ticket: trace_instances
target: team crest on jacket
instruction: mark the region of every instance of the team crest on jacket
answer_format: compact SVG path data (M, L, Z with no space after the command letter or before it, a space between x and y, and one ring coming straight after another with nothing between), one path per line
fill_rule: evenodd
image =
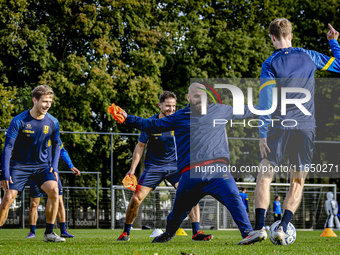
M49 130L49 126L45 125L44 124L44 128L43 132L44 134L48 134Z

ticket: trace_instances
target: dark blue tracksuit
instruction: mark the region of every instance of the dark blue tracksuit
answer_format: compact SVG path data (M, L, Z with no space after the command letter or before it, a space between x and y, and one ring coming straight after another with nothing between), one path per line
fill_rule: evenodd
M242 236L252 229L247 213L244 207L236 184L229 172L214 173L204 172L197 173L195 165L205 165L205 167L220 167L225 169L229 162L229 152L225 124L218 124L214 126L214 120L219 119L230 120L247 118L253 116L247 107L245 107L245 115L233 115L233 107L225 105L210 105L206 115L195 115L190 112L190 107L188 106L169 116L156 120L151 120L129 115L126 120L128 126L136 128L148 133L159 133L174 130L176 141L178 160L177 162L179 170L182 174L180 179L172 212L168 215L166 232L174 234L182 222L199 200L206 195L211 195L228 208L234 220L240 229Z

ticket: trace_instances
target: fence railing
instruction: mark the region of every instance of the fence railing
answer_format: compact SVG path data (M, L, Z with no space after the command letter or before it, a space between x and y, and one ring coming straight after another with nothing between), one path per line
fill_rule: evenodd
M111 185L111 187L105 188L99 187L99 178L100 172L82 172L82 174L92 174L96 175L96 185L92 187L78 187L64 186L64 200L68 227L78 227L113 228L122 227L122 222L125 216L127 204L130 200L132 193L118 185ZM175 192L174 188L158 187L149 196L152 201L146 199L141 206L135 225L139 227L150 225L154 227L158 226L163 227L166 219L167 214L171 209ZM217 213L224 210L218 203L214 205L218 209L213 209L211 197L200 200L203 226L207 227L224 228L228 226L234 227L234 225L223 223L223 217L228 214ZM6 224L24 228L28 226L28 209L30 202L28 187L26 187L22 195L23 199L18 197L15 204L12 208ZM140 134L128 133L90 132L79 132L61 131L61 133L93 134L110 135L111 143L111 163L110 167L111 175L111 182L112 184L114 170L113 153L113 135L127 136L132 135L136 136ZM242 140L251 142L259 139L255 138L237 138L229 137L228 140ZM316 141L316 143L333 144L340 144L340 141ZM40 219L39 224L44 225L44 212L42 209L39 214ZM91 201L88 201L89 197L85 193L94 191L91 197ZM185 220L183 224L190 228L190 222ZM168 196L169 200L161 200L161 196ZM59 173L71 173L70 171L66 172L62 171ZM6 129L0 129L0 131L6 131ZM317 225L313 223L314 228ZM332 185L333 189L337 189Z

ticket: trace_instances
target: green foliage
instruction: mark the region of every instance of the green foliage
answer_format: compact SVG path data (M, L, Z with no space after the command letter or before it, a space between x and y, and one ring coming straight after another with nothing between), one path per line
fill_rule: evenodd
M285 17L292 21L294 37L293 45L315 50L330 55L328 43L326 37L327 23L332 23L336 29L340 25L336 14L340 4L333 0L319 1L227 1L150 0L146 1L128 0L119 1L107 0L94 1L90 0L73 1L69 0L18 0L0 2L1 17L0 22L0 127L8 127L11 117L32 106L30 91L39 84L47 84L56 92L50 113L59 119L61 130L93 132L137 132L115 122L106 110L113 101L129 113L147 118L158 112L158 96L163 89L175 92L178 98L178 109L186 105L185 95L191 78L259 78L262 63L274 51L266 29L274 18ZM108 186L110 179L110 136L90 134L63 134L62 139L76 166L82 171L101 171L101 186ZM339 138L340 105L337 82L316 87L315 96L318 126L317 140L333 140ZM114 135L113 140L114 184L119 183L129 168L133 150L137 141L136 137L121 137ZM230 142L232 165L246 164L258 165L258 146L256 142L248 143L237 140ZM228 137L258 137L258 129L243 129L239 127L228 130ZM339 156L337 150L322 152L317 150L314 156L317 160L330 162ZM74 180L74 185L87 185L94 180L87 176L80 181ZM257 85L253 84L254 98L258 98ZM320 72L318 77L338 77ZM246 95L246 84L240 87ZM230 96L224 102L232 105ZM326 112L325 104L331 106ZM1 133L0 144L4 141Z
M14 106L11 102L15 97L16 89L14 88L9 87L9 88L5 87L0 82L0 129L7 128L10 123L12 113L13 114L14 110ZM0 132L0 149L2 150L5 138L4 132Z

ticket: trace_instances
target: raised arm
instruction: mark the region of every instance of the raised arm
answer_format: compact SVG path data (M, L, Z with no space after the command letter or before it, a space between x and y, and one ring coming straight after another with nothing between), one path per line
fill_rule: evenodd
M162 133L176 129L178 124L177 121L177 117L176 117L178 112L175 113L169 116L159 119L143 119L143 118L131 115L127 115L125 122L129 127L135 128L145 132L149 134L160 133Z
M339 32L334 29L331 25L332 24L328 24L328 25L330 29L327 34L327 38L329 42L332 49L333 54L335 58L340 59L340 49L339 45L337 41L338 40Z
M329 41L334 57L330 57L315 51L300 49L309 55L314 63L318 70L325 71L340 73L340 49L337 39L338 41L339 32L337 32L329 23L330 30L327 34L327 38Z

